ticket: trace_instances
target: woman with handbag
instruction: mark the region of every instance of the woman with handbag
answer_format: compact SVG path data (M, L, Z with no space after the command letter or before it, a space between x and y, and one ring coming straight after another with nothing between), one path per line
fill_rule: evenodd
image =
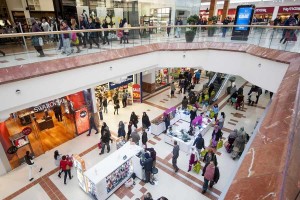
M45 55L43 51L42 44L43 46L43 41L42 37L37 36L33 36L31 37L32 41L32 44L38 53L40 54L39 57L45 57ZM31 19L32 27L32 32L42 32L42 31L35 19Z
M72 39L71 43L73 47L74 45L77 49L76 53L80 53L81 49L80 51L79 42L79 38L78 34L79 35L82 33L72 33ZM78 30L78 26L76 20L72 18L71 21L71 30Z

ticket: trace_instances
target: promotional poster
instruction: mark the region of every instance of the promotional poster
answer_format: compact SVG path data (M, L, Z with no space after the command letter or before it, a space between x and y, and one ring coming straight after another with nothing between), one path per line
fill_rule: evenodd
M78 135L79 135L87 131L88 129L89 131L89 117L87 107L84 107L76 111L75 112L75 116L76 130Z

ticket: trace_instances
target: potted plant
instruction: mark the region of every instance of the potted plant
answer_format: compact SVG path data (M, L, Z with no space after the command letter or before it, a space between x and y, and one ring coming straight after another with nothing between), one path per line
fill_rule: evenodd
M216 24L218 19L217 16L211 16L213 17L209 17L208 20L208 24L211 25L215 25ZM213 36L216 30L216 27L208 27L208 36L211 37Z
M196 34L197 28L198 27L191 27L193 28L188 28L188 29L185 33L186 42L189 42L187 43L193 42L193 40ZM195 14L196 15L190 15L192 16L188 17L187 22L189 25L195 25L197 24L199 20L199 16Z

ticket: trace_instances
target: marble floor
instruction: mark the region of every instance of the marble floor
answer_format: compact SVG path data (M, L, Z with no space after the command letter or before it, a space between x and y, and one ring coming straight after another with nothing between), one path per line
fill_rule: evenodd
M28 172L27 166L23 165L0 177L0 199L28 199L32 200L47 199L64 199L87 200L92 198L85 193L79 186L75 171L72 168L73 180L68 180L67 185L63 185L63 180L57 176L58 170L54 164L53 153L57 149L63 154L79 154L85 161L87 170L110 155L110 154L99 155L99 150L97 147L100 135L93 134L89 137L83 134L49 151L35 159L35 164L43 166L43 172L35 172L35 181L29 183L27 178ZM210 190L204 195L201 194L203 182L203 176L192 171L187 173L189 156L186 152L180 151L180 155L178 159L179 172L175 174L171 164L171 156L172 146L164 142L164 134L157 136L148 133L148 146L154 147L157 152L157 167L159 171L156 177L157 181L154 185L146 184L138 179L135 180L136 184L133 188L126 188L122 186L112 195L107 199L111 200L130 199L142 198L145 193L150 192L154 199L164 196L171 200L176 200L189 199L193 200L206 199L218 199L218 198L228 183L228 179L232 176L238 165L238 160L232 160L229 154L225 151L224 147L218 150L217 157L221 176L219 182ZM136 103L125 108L120 109L119 115L113 115L113 106L109 105L109 113L104 115L104 120L109 126L114 138L116 139L117 125L120 120L128 122L131 112L134 111L140 116L145 111L149 114L150 121L163 113L164 109L180 105L184 94L176 94L174 99L168 96L170 92L169 88L165 88L153 94L149 95L144 99L144 103ZM231 130L235 128L245 127L246 132L251 134L257 120L262 114L270 99L268 95L262 94L257 107L246 105L243 111L237 110L226 102L229 96L223 95L217 102L222 110L226 114L226 118L223 131L223 137L227 138ZM236 82L237 87L244 85L244 94L247 94L250 89L251 84L238 76ZM212 128L204 135L205 143L208 144L211 137ZM201 78L200 84L196 85L196 90L198 90L209 80L206 78ZM181 120L176 122L176 126L181 127L188 126L187 122ZM113 143L111 152L117 151L115 143ZM141 119L139 122L138 127L141 127Z
M219 42L242 43L252 44L257 45L268 48L281 50L285 51L300 52L300 41L292 42L287 42L285 45L279 42L281 38L282 34L282 30L264 29L258 29L260 28L252 29L247 41L231 40L231 30L228 30L226 35L223 39L221 29L218 28L215 33L213 37L207 37L207 31L201 31L200 29L195 37L194 42ZM57 43L49 43L44 46L44 51L47 57L38 57L38 53L30 47L28 51L26 47L21 45L14 45L4 46L0 49L9 53L4 57L0 56L0 66L1 68L37 62L49 60L58 59L66 57L66 54L62 54L58 49ZM175 38L172 32L169 38L165 33L158 33L152 35L148 38L131 39L128 44L120 44L119 41L113 41L108 45L100 45L100 48L96 48L94 45L92 49L85 48L81 48L81 53L74 53L69 56L76 56L81 55L101 52L113 49L119 49L137 46L150 44L154 43L185 42L184 32L180 38ZM30 46L30 42L27 42L28 44ZM298 36L300 35L298 31Z

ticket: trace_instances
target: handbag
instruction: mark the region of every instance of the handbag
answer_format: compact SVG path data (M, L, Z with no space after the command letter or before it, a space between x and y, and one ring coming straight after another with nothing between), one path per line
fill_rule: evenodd
M200 173L201 167L200 162L197 162L193 167L193 171L197 173L198 175Z
M71 44L72 43L74 45L79 45L79 39L77 37L75 41L72 40Z
M102 148L102 144L101 140L98 144L98 148L101 149Z
M44 45L42 37L40 37L38 38L39 44L39 46L43 46Z

